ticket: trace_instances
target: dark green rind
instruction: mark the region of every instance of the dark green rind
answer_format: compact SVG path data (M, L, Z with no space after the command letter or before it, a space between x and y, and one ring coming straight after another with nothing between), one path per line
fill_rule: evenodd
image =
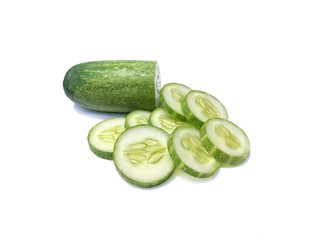
M108 160L113 160L113 152L105 152L98 149L93 146L89 143L90 150L97 156L103 159Z
M199 178L206 178L210 177L216 173L220 166L219 166L213 171L209 173L202 173L198 172L186 165L183 161L179 156L175 150L173 142L173 137L175 132L178 128L174 130L170 135L167 142L167 147L171 158L175 164L176 166L186 173L192 176Z
M237 166L244 162L249 152L244 154L245 155L237 156L231 156L225 153L218 148L212 143L207 134L206 129L206 124L205 124L201 127L200 132L200 139L202 144L209 154L210 155L220 162L223 167L230 167Z
M186 117L187 121L193 123L193 125L197 127L197 128L201 128L204 123L204 122L195 116L192 112L188 106L187 102L187 98L188 94L190 94L191 90L183 99L182 102L182 110L184 114ZM223 107L226 113L228 120L228 114L226 109L222 103L216 98L209 94L205 92L196 90L192 90L192 92L197 92L204 93L211 96L212 97L218 101Z
M117 112L129 112L136 109L152 110L158 107L155 98L155 73L156 61L96 61L78 64L69 69L66 74L63 83L63 87L66 95L75 103L85 108L98 111Z
M121 177L128 182L133 185L144 188L149 188L157 186L163 183L169 179L174 172L175 168L175 165L173 165L173 167L171 171L163 178L158 180L159 181L147 182L142 182L131 178L125 175L118 167L116 163L116 161L114 161L114 162L116 169ZM120 134L114 145L114 151L116 147L116 145L121 136L126 130ZM138 125L131 127L130 128L130 129L142 126L151 126L147 124L144 125ZM164 132L168 135L163 129L156 127L155 128L159 129Z
M185 116L183 115L182 115L171 108L167 103L163 96L163 90L165 86L172 84L178 84L190 89L191 90L190 88L182 84L178 83L169 83L165 85L164 85L160 91L160 101L162 105L163 108L171 115L175 118L176 118L182 121L186 121L187 120Z

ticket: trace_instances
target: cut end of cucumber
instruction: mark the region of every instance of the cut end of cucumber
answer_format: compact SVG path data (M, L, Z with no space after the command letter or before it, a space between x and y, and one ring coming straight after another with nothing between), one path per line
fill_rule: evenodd
M170 155L173 160L177 166L182 169L186 173L195 177L203 178L212 176L220 167L220 163L215 159L207 153L200 140L200 131L193 127L180 127L175 130L170 136L168 142L168 147Z
M90 131L88 135L88 141L91 151L99 157L104 159L113 160L113 151L114 145L118 137L125 129L124 125L125 121L125 117L114 118L105 120L99 123L93 127Z
M155 127L147 125L140 125L128 129L119 136L114 148L114 160L117 170L124 179L135 185L142 187L152 187L158 185L168 179L174 171L175 166L169 155L166 144L167 144L168 134L164 131Z
M249 140L247 136L243 130L233 123L225 119L216 118L208 120L203 126L201 130L201 139L203 144L207 151L225 166L235 166L241 164L245 159L250 151L250 144Z
M160 71L158 62L156 62L155 69L155 80L154 78L155 84L155 101L156 105L155 108L161 107L160 106L160 98L161 82Z

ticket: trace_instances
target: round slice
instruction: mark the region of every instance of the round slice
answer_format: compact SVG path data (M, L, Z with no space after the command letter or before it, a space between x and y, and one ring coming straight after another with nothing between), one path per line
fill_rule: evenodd
M152 113L149 119L149 125L151 125L157 127L158 127L164 130L168 133L171 134L177 127L184 126L190 126L190 124L186 122L173 118L167 111L162 108L156 108Z
M166 132L159 128L147 125L140 125L129 128L120 135L114 146L114 162L118 171L123 178L134 185L147 188L155 186L160 184L167 180L172 174L174 172L175 166L168 153L167 146L168 135Z
M170 156L178 167L188 174L200 178L204 178L212 176L220 167L220 163L210 156L204 148L201 143L200 138L200 131L193 127L179 127L171 134L168 140L168 148Z
M213 118L221 118L228 119L228 115L226 110L222 103L217 99L209 94L205 92L193 90L186 95L182 101L182 108L183 112L187 119L189 121L195 125L195 126L200 128L208 119Z
M113 160L113 152L114 144L118 137L125 129L124 125L125 121L125 117L114 118L105 120L99 123L93 127L90 131L88 135L88 141L91 151L99 157L104 159Z
M236 125L228 120L215 118L217 119L209 119L203 126L200 131L201 137L201 141L204 147L208 153L222 163L222 166L236 166L240 164L244 161L248 154L250 150L250 143L248 138L244 131Z
M130 127L136 126L137 125L141 125L148 124L149 116L151 115L151 111L141 110L136 110L134 111L133 111L127 115L125 123L125 127L126 129Z
M182 110L181 105L182 100L185 96L191 89L188 87L182 84L174 83L169 83L162 87L162 88L160 92L160 100L162 104L162 107L170 114L174 117L180 120L185 121L186 119Z

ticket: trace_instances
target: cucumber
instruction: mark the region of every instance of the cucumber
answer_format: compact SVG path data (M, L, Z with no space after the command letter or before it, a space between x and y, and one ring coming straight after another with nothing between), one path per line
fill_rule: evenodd
M200 139L200 131L194 127L179 127L171 134L168 140L167 144L169 153L175 164L178 167L188 174L195 177L202 178L206 178L211 176L220 168L220 163L215 159L209 155L202 145Z
M87 138L91 151L96 155L101 158L111 160L113 159L113 152L114 144L118 137L125 129L124 125L125 121L125 117L114 118L105 120L101 122L96 125L90 130Z
M187 93L191 90L190 88L182 84L174 83L169 83L164 86L163 87L160 92L160 100L163 108L170 114L175 118L180 119L178 120L186 121L186 118L182 110L181 105L182 100Z
M127 115L125 123L125 127L126 129L130 127L132 127L138 125L148 124L148 121L151 114L151 111L141 110L137 110L133 111Z
M231 166L236 166L240 164L245 160L247 156L250 151L250 143L248 138L244 131L236 125L228 120L216 118L212 118L205 123L202 127L200 131L201 141L204 147L208 152L212 156L216 159L221 162L222 166L230 167Z
M222 103L217 99L209 94L205 92L194 90L192 90L183 98L182 103L182 110L188 121L192 122L195 126L200 128L208 119L213 118L221 118L228 119L228 115L226 110Z
M154 110L153 110L149 119L149 125L151 125L157 127L158 127L164 130L168 133L170 134L171 133L175 130L175 128L182 126L190 126L190 124L174 118L165 110L162 108L158 108Z
M153 110L160 106L159 96L160 86L160 74L158 65L156 61L97 61L78 64L69 69L66 74L63 83L63 87L66 95L75 103L85 108L93 110L111 112L130 112L137 109L146 110Z
M174 172L175 166L169 155L166 144L168 139L168 135L166 132L159 128L147 125L139 125L127 129L120 135L114 146L114 163L119 173L125 180L134 185L146 188L153 187L162 183L168 179L172 174Z

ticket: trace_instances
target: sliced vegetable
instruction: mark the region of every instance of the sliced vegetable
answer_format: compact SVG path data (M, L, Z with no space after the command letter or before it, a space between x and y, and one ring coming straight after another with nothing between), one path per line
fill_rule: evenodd
M182 126L190 126L190 124L186 122L176 119L170 115L167 111L162 108L158 108L154 110L153 111L149 119L149 124L160 128L164 130L169 134L173 132L175 128Z
M125 123L125 127L126 129L130 127L132 127L138 125L148 124L148 121L151 114L151 111L141 110L137 110L133 111L127 115Z
M250 144L249 140L247 136L243 130L233 123L227 120L223 119L214 118L207 121L202 127L200 131L202 144L209 154L222 163L223 166L235 166L241 164L246 158L250 150Z
M87 138L91 151L99 157L104 159L113 160L113 152L114 144L118 137L125 129L124 125L125 121L125 117L114 118L105 120L99 123L92 128L89 133Z
M204 178L212 176L220 167L220 163L210 156L204 148L201 143L200 138L200 131L193 127L180 127L175 130L170 136L168 140L168 148L170 156L178 167L188 174L200 178Z
M169 83L164 86L163 87L160 92L160 100L163 108L170 114L175 118L176 118L183 121L187 120L182 110L181 105L182 100L187 93L191 90L190 88L182 84L174 83Z
M140 125L129 128L120 135L114 146L114 162L119 173L125 180L135 185L146 188L155 186L160 184L167 180L172 174L174 172L175 166L169 155L167 148L167 143L168 135L166 132L159 128L147 125Z
M228 119L228 115L226 110L222 103L217 99L209 94L201 91L191 90L185 97L182 102L182 109L188 121L192 122L195 126L200 128L208 119L213 118L223 118Z

